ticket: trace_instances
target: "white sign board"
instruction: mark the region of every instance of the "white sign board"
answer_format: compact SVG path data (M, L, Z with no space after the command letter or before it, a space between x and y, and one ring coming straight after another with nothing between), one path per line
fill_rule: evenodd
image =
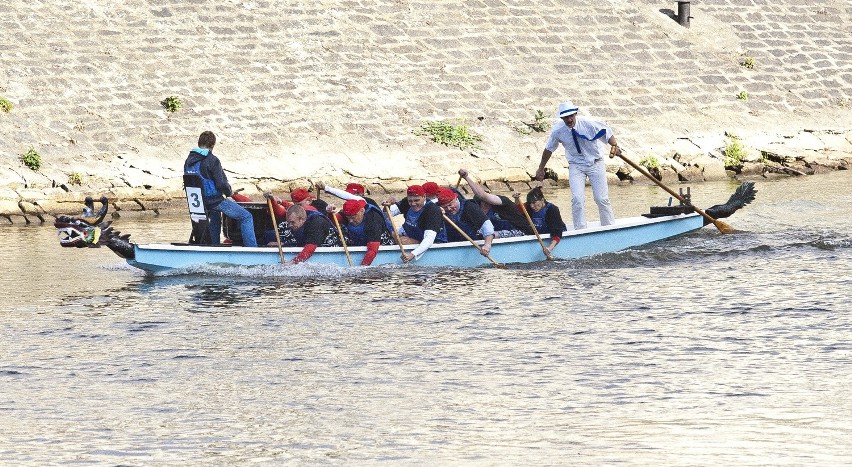
M187 197L188 206L190 214L205 214L205 210L203 202L202 193L202 189L198 187L186 187L185 189Z

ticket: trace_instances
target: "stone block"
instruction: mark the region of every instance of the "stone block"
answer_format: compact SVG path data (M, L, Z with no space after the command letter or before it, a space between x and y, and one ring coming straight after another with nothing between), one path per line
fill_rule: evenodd
M136 187L116 186L111 188L108 192L104 194L110 201L119 200L125 200L139 198L144 198L148 190Z
M376 184L381 187L384 192L390 195L392 195L399 199L404 196L408 186L414 183L407 180L388 180L380 182Z
M21 209L17 200L13 199L0 199L0 215L19 214L21 213Z
M825 143L816 135L812 132L802 131L790 137L785 137L784 146L793 150L821 150L825 149Z
M725 169L724 165L721 160L707 157L703 163L698 165L703 171L704 181L712 181L725 180L731 178L731 176Z
M14 225L23 225L40 224L44 223L43 219L35 216L31 215L24 214L20 212L16 214L11 214L4 216L9 219L10 223Z
M101 196L89 192L81 191L71 191L59 190L59 191L49 197L57 202L64 203L76 203L83 204L87 196L90 196L96 200Z
M156 212L148 210L149 211L113 211L106 217L113 219L150 219L154 218L158 215Z
M516 182L509 183L509 187L508 191L510 194L509 196L511 200L511 193L518 192L524 195L532 189L531 182L516 181Z
M679 162L673 157L667 157L660 160L660 165L664 167L668 166L677 173L679 173L685 170L685 166Z
M809 167L806 162L801 160L797 160L792 162L787 165L790 168L807 175L812 175L814 172L813 168Z
M6 187L10 189L14 189L25 185L25 179L21 175L21 174L10 168L4 167L0 167L0 187Z
M25 214L39 214L44 213L44 209L35 202L31 201L25 201L21 200L23 201L18 201L18 209Z
M701 156L724 147L728 139L723 134L717 133L711 134L691 135L688 139L689 142L698 147L698 151L690 150L681 154L679 160L683 161L683 158L692 155L695 157ZM678 147L686 148L689 147L682 144Z
M144 206L141 203L131 199L125 200L119 200L111 202L111 212L132 211L140 211L145 210Z
M71 203L59 202L52 199L46 199L38 202L36 206L37 206L40 213L45 213L55 217L57 215L69 212L69 210ZM81 203L79 204L74 204L78 213L81 212L84 205ZM70 212L74 212L72 209Z
M41 220L45 212L43 208L37 204L25 201L20 201L18 204L21 213L31 218L35 217Z
M704 181L704 173L701 167L694 166L690 166L683 169L682 171L678 172L679 179L682 181L693 182L700 182Z
M823 156L829 160L836 161L844 165L849 165L852 161L852 151L841 151L827 150L822 153Z
M834 171L841 169L845 164L838 160L834 160L826 158L814 158L809 160L809 165L814 171L814 173L826 173Z
M827 150L842 151L852 153L852 131L844 132L839 131L835 132L822 131L813 133L824 145Z
M741 170L740 174L748 176L760 175L763 173L765 165L763 163L753 162L745 162Z
M621 181L616 172L611 172L607 171L606 176L608 185L609 184L617 184Z

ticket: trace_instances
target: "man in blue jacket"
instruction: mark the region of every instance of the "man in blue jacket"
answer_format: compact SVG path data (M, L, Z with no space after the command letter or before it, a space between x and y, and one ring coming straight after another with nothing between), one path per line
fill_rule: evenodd
M211 238L211 245L219 245L222 221L221 216L225 215L239 223L244 247L257 247L252 216L248 211L233 201L225 198L233 195L232 189L222 168L220 161L212 152L216 142L216 135L210 131L205 131L199 136L198 147L192 149L185 162L184 169L185 174L196 174L202 178L203 186L203 200L208 213Z

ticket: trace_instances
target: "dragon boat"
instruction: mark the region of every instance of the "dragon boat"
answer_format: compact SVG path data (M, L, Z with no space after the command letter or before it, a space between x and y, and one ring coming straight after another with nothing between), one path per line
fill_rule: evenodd
M201 266L253 266L282 264L278 246L245 247L236 245L211 246L188 243L165 243L137 244L129 240L130 235L115 230L110 221L105 221L109 204L107 197L100 197L100 210L95 211L93 198L88 198L81 217L59 216L54 223L61 247L94 248L105 246L127 261L129 265L154 273L172 270L189 269ZM615 224L604 226L592 221L586 229L565 231L561 241L552 252L553 259L574 259L598 254L614 252L682 235L702 228L711 222L695 211L689 203L687 194L687 202L674 206L652 207L649 213L641 216L617 219ZM413 264L420 266L455 267L477 267L492 264L492 260L481 255L479 250L466 241L435 244ZM547 259L536 235L494 239L490 254L495 262L510 264L539 262ZM350 246L348 259L344 247L318 247L308 262L349 268L349 257L357 267L366 251L366 247ZM715 219L728 217L754 199L756 192L752 182L746 182L739 186L727 202L707 209L705 213ZM372 266L401 264L399 245L380 246ZM270 217L264 203L240 203L252 212L258 232L271 227ZM302 247L283 247L283 254L288 261L301 251ZM225 222L226 234L229 227L233 235L239 230ZM413 250L418 245L404 245L405 250ZM547 241L549 236L543 233L541 241Z

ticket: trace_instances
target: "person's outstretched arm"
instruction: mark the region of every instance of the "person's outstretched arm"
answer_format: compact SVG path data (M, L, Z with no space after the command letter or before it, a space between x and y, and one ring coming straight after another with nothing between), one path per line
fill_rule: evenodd
M538 168L536 172L536 180L541 181L544 179L545 171L545 167L547 163L552 155L552 151L548 150L549 149L544 149L542 153L541 160Z
M483 187L473 180L473 178L467 170L462 168L458 172L460 176L464 178L476 196L488 203L495 206L502 205L502 200L496 195L486 192Z
M342 190L326 185L319 181L316 185L322 189L326 192L344 200L349 200L353 199L358 200L364 200L364 198L360 196L352 194L344 190Z

